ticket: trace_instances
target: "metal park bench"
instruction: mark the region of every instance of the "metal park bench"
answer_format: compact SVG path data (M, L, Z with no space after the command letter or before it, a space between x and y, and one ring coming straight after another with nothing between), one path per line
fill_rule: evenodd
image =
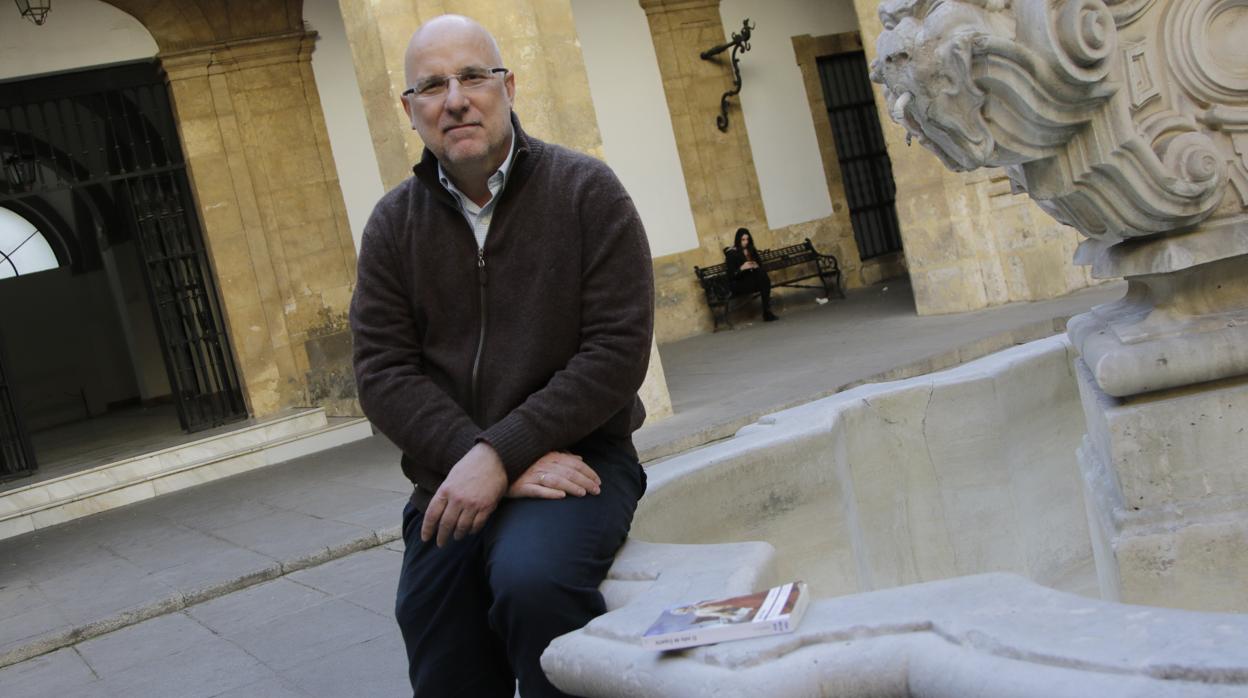
M833 293L844 299L839 263L835 256L818 253L808 237L803 243L772 250L761 250L759 263L772 280L772 288L784 287L821 289L830 297ZM693 267L701 285L714 318L714 327L717 331L721 321L732 328L730 312L760 295L758 291L736 294L732 292L726 263L705 267ZM772 273L798 266L805 267L801 273L780 275ZM816 278L820 280L820 285L801 283Z

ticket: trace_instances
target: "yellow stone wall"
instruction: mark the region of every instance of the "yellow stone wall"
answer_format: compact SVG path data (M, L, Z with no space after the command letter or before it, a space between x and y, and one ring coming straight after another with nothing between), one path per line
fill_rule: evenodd
M919 314L963 312L1014 301L1039 300L1060 295L1094 284L1086 268L1073 266L1071 259L1079 238L1074 230L1057 223L1023 195L1011 195L1004 174L998 169L965 174L949 172L932 153L919 146L907 147L904 130L890 120L878 89L875 95L897 186L897 207L906 259ZM875 58L875 42L882 30L875 0L853 0L869 62Z

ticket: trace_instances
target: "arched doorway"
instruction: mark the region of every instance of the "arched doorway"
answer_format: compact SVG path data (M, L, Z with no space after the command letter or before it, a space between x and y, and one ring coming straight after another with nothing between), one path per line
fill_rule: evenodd
M50 249L60 249L55 268L37 274L0 276L0 333L7 337L1 373L13 429L34 432L137 404L167 401L180 429L193 432L247 416L217 294L191 198L182 151L161 72L154 60L6 83L0 102L0 156L6 164L0 205L40 230ZM32 460L27 438L27 458L17 459L18 447L1 451L0 478L29 472L39 458L37 438Z

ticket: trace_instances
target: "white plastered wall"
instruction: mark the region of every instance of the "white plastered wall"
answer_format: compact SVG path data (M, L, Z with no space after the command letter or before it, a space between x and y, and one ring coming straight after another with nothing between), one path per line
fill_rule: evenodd
M370 135L338 0L304 0L303 9L306 26L319 34L312 57L312 65L337 172L355 245L358 252L364 226L375 204L385 192Z
M633 198L648 235L652 256L659 257L698 247L698 240L654 48L645 14L636 0L570 0L589 79L591 94L607 161Z
M157 53L158 47L148 31L132 16L99 0L56 0L44 26L38 26L21 18L16 8L9 3L0 6L0 80L65 71L150 58Z
M739 55L744 89L739 97L751 146L768 225L773 229L826 217L833 213L806 90L792 47L792 37L800 35L820 36L858 30L857 20L851 0L722 0L720 11L727 36L739 30L747 16L756 27L752 34L750 51Z

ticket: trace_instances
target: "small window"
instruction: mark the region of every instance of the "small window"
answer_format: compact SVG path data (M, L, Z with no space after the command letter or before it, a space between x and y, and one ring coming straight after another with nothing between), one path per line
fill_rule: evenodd
M19 276L57 268L59 264L52 248L46 239L30 221L10 210L0 207L0 279Z

